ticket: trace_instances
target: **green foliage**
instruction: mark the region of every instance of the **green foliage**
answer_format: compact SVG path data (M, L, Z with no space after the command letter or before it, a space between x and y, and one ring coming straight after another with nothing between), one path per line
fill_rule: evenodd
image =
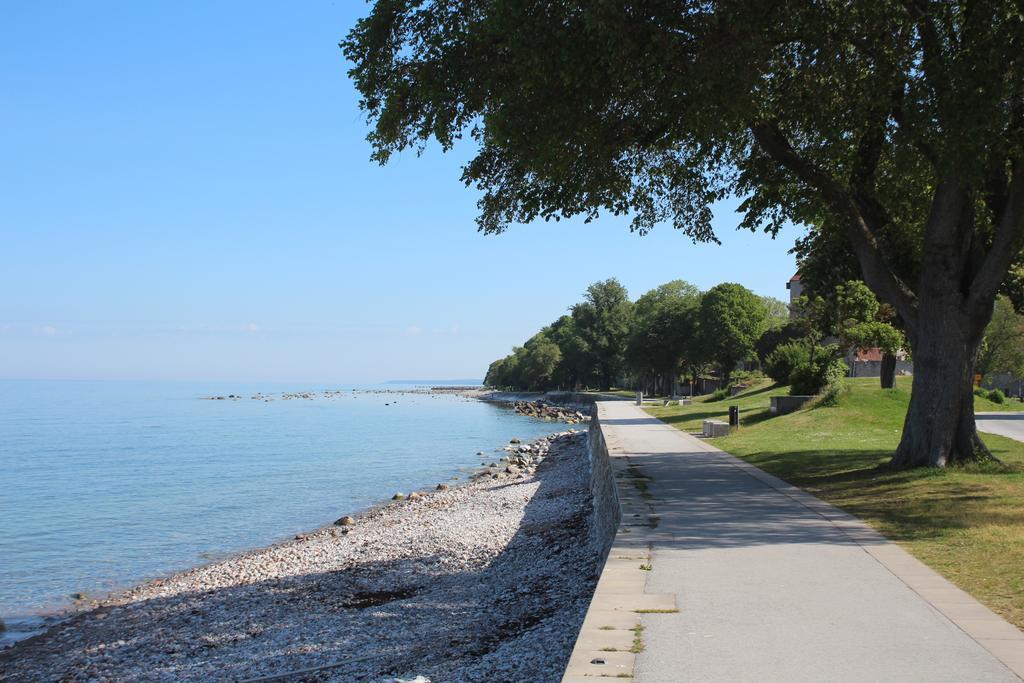
M862 280L850 280L837 286L835 292L835 299L837 311L837 325L841 326L845 324L867 322L875 319L879 309L880 305L874 294Z
M992 402L998 404L1002 404L1006 402L1006 396L1000 389L996 388L997 389L993 389L987 393L986 398Z
M514 347L512 354L491 364L484 380L487 386L520 390L538 390L562 386L588 385L594 379L605 387L622 370L625 347L632 329L632 305L624 288L614 278L589 286L584 301L572 307L572 315L563 316L536 334L521 347Z
M804 338L807 334L806 322L801 320L793 320L781 325L777 325L770 327L763 333L755 344L755 351L760 362L764 365L769 354L782 344Z
M766 296L762 296L761 299L765 307L766 313L766 321L769 326L780 326L785 324L789 319L789 306L781 300L774 297Z
M790 376L791 387L790 391L792 395L812 395L817 394L830 385L838 382L848 374L848 368L844 360L827 355L814 360L801 364L794 368Z
M886 353L893 354L906 347L907 343L903 333L890 324L876 321L852 324L843 330L843 338L852 345L862 349L879 348Z
M741 381L745 383L765 378L765 374L758 370L736 370L730 375L734 386Z
M542 390L552 387L556 371L562 358L561 352L557 344L550 339L547 332L548 327L530 339L523 347L514 347L512 354L491 363L484 380L485 385L495 388L506 388L516 390Z
M761 298L741 285L733 283L724 283L711 288L702 299L697 313L698 327L695 346L696 355L717 364L727 384L731 372L738 363L752 357L754 352L754 345L767 327L767 311Z
M729 398L730 394L728 387L723 387L712 392L706 400L707 403L720 401Z
M681 280L675 280L650 291L639 298L635 303L632 329L626 351L626 357L629 367L639 374L675 374L685 362L696 330L696 310L700 300L700 292L696 287Z
M478 152L465 168L462 180L483 190L479 221L482 230L497 232L514 222L633 211L633 227L643 232L666 220L696 239L713 240L710 205L727 193L744 195L745 226L778 229L788 218L804 222L831 209L815 177L799 178L795 163L772 144L781 133L792 143L795 158L823 169L840 184L868 183L873 199L895 223L889 232L912 231L923 223L939 169L954 168L962 178L980 178L1013 125L1021 61L1019 9L1011 2L995 2L969 13L957 2L930 4L921 12L883 3L857 5L840 12L820 3L805 3L768 13L759 2L647 3L641 12L631 3L521 2L466 3L378 0L341 43L373 129L369 138L380 163L406 148L422 148L432 139L448 150L463 136L472 137ZM920 39L923 23L931 42Z
M591 362L600 378L602 389L608 389L613 378L623 368L625 351L629 336L631 317L631 305L626 291L614 278L589 286L585 295L584 301L573 306L571 310L576 329L589 351Z
M985 330L985 334L976 365L976 371L984 375L992 373L1007 372L1020 376L1024 375L1024 317L1016 312L1010 299L1001 295L996 301L992 318Z
M504 368L507 358L502 358L492 362L489 366L484 379L484 385L489 387L496 388L504 386L503 378Z
M872 291L861 280L850 280L838 285L831 297L832 307L835 311L829 324L833 333L837 335L846 347L855 347L862 350L879 348L885 353L894 354L908 346L904 333L882 318L889 316L888 308L882 307Z
M563 315L548 328L548 336L559 348L561 355L561 359L555 370L553 381L553 385L566 387L585 386L589 385L593 372L592 354L587 343L580 334L574 319L568 315Z
M537 390L551 387L556 367L561 359L561 352L558 346L548 338L543 330L524 344L525 353L519 365L519 370L523 383L527 388Z
M610 389L612 382L624 367L626 347L629 340L633 314L627 290L614 278L590 285L584 295L584 301L573 306L571 310L577 331L589 350L603 391Z
M1024 152L1020 102L1024 83L1024 22L1015 0L826 3L813 2L774 4L750 0L695 2L631 2L377 0L341 43L371 128L372 157L383 164L402 150L422 151L434 141L445 151L466 137L474 155L463 167L462 180L480 192L478 229L492 234L531 220L630 214L632 228L642 233L668 223L696 241L715 241L711 205L727 196L743 197L741 228L777 234L788 223L807 225L812 235L835 238L872 290L896 309L911 338L922 339L944 324L963 339L980 338L996 293L1020 255L1024 226L1020 189ZM709 331L700 347L726 374L752 350L716 344ZM621 360L621 351L584 332L580 332L601 363L602 385ZM946 408L959 399L952 386L932 398ZM937 358L918 363L918 374L940 375ZM923 258L953 250L970 258ZM924 429L924 412L912 410L917 428ZM973 352L956 360L968 372Z
M805 342L791 341L780 345L768 355L764 363L765 373L778 384L790 384L793 371L796 367L810 364L810 350Z
M843 397L849 395L850 391L849 385L842 381L833 381L825 386L820 394L815 407L838 407L842 401Z

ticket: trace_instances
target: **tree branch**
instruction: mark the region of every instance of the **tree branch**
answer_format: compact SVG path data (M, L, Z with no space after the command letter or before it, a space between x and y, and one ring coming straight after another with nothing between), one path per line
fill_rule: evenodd
M970 288L967 301L968 309L989 301L995 296L1005 277L1010 265L1019 254L1024 244L1024 165L1019 161L1013 166L1013 174L1002 215L997 217L998 222L994 240Z
M908 327L916 329L917 315L916 298L912 291L897 277L885 261L878 243L856 201L849 191L843 187L829 174L801 156L793 149L784 135L774 123L760 122L749 126L754 138L760 148L774 160L820 193L830 207L847 227L847 234L858 257L865 279L870 286L897 309Z
M948 75L943 65L942 56L942 40L931 13L932 7L928 0L905 0L902 4L917 26L922 46L922 65L925 79L934 91L944 93L950 92Z
M894 99L894 103L891 114L892 118L902 132L911 137L911 143L918 151L931 165L933 169L937 169L938 165L938 155L928 141L917 138L909 127L906 120L904 107L906 94L905 87L901 86L897 95Z

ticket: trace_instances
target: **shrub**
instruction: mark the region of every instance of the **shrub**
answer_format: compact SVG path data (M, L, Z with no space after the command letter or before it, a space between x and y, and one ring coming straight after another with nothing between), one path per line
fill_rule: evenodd
M840 358L830 358L826 357L820 361L802 363L794 368L790 376L790 395L813 395L818 393L828 386L839 382L848 373L848 368L844 360Z
M974 395L980 397L984 398L988 398L989 391L981 387L975 387L973 391Z
M780 345L766 357L764 369L766 373L771 379L780 384L790 384L792 371L798 366L808 364L810 359L810 353L807 345L800 342L788 342Z
M849 385L841 381L836 381L829 384L824 388L817 401L816 405L820 407L834 407L838 405L841 396L849 393L850 389Z
M1006 397L1004 393L999 389L992 389L987 395L988 400L994 403L1002 404L1006 401Z
M763 373L759 371L745 370L736 370L731 373L731 378L734 384L740 382L759 379L763 377Z
M806 334L805 323L801 321L789 321L785 325L770 328L764 332L755 344L755 350L759 361L764 365L769 355L782 344L803 338Z
M790 395L811 395L816 394L821 387L818 378L818 368L809 362L804 362L794 367L789 376L790 390Z
M726 388L721 388L713 392L707 400L707 402L714 402L723 400L729 397L729 390L726 386Z

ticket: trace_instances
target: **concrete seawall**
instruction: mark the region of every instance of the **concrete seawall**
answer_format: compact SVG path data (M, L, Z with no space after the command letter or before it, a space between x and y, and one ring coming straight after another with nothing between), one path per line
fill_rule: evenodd
M588 436L588 446L591 467L590 488L593 502L594 514L592 529L596 545L600 550L602 564L614 540L617 528L621 520L621 510L614 476L606 443L596 405L592 410Z
M563 678L563 683L580 683L613 677L631 677L641 641L639 630L641 612L673 613L677 610L675 594L653 594L645 592L650 566L650 545L659 535L657 518L653 516L646 492L647 481L631 466L630 456L622 451L614 434L616 427L608 422L609 405L623 405L620 401L600 401L594 404L589 432L588 446L591 460L591 489L594 511L592 530L602 562L598 581Z

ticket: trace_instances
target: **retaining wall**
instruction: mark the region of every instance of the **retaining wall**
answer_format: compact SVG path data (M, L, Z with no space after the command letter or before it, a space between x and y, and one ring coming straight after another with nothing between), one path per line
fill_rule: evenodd
M596 405L592 408L588 436L588 446L591 468L590 489L592 497L594 513L592 531L596 545L600 549L601 563L605 559L613 541L621 518L620 505L614 476Z
M793 396L781 396L770 396L770 414L775 415L782 415L794 412L800 409L814 397L801 395Z

